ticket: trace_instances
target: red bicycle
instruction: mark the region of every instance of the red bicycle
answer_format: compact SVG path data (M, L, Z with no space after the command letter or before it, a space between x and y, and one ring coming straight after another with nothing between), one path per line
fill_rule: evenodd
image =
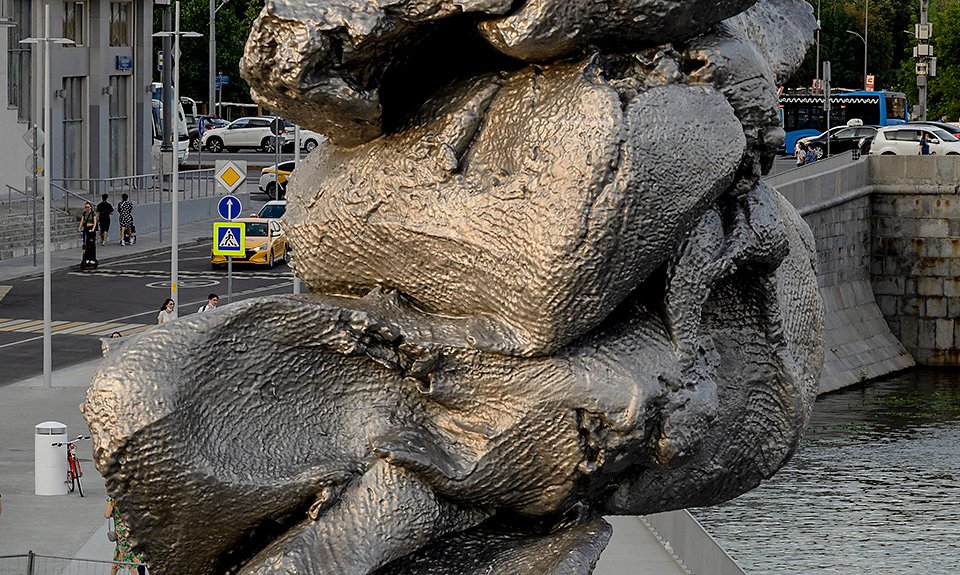
M79 458L76 451L76 444L82 440L90 440L90 436L86 436L78 435L76 439L66 442L62 442L52 443L52 446L57 447L67 446L67 476L66 483L71 494L76 489L83 498L83 493L81 481L82 471Z

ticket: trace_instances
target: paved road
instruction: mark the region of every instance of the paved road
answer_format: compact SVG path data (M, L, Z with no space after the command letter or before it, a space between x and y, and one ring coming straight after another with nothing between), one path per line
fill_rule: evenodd
M108 246L111 257L102 259L98 270L80 271L76 266L52 273L53 369L59 369L101 357L100 337L108 337L114 330L126 335L144 330L155 324L160 305L169 294L170 262L169 245L144 251L141 245L126 253L118 246ZM4 359L0 364L0 386L42 374L42 277L35 275L0 282L0 354ZM196 313L197 308L206 302L207 294L213 292L221 294L221 305L228 303L227 271L210 269L210 239L182 247L178 250L180 315ZM286 264L278 264L273 270L235 265L232 276L233 300L292 292L293 277ZM257 210L261 202L253 202L249 209Z

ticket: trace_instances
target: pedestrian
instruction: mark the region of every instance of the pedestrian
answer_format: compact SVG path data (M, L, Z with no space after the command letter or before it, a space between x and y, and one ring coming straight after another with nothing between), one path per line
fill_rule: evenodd
M922 131L921 136L919 143L919 148L918 155L929 155L930 152L929 143L927 139L927 133Z
M98 218L98 227L100 231L101 245L104 245L108 239L108 234L111 221L111 215L114 211L113 205L108 202L108 194L102 194L102 201L96 206L96 210Z
M133 205L128 198L128 194L124 193L121 196L121 201L117 207L119 218L120 232L121 238L120 245L126 245L130 243L133 235Z
M805 165L806 148L805 143L799 142L795 145L795 149L796 165L799 167Z
M947 115L942 115L940 118L940 122L944 122L944 123L948 122Z
M97 215L90 202L85 202L81 216L78 230L82 235L82 245L87 246L89 241L95 241L96 236L95 233L97 226Z
M115 543L114 562L111 568L111 575L116 575L121 566L129 570L132 575L141 575L145 572L142 555L133 552L132 546L128 539L128 526L116 506L113 498L108 496L104 513L104 517L114 522L112 531L115 535Z
M110 337L113 338L121 338L122 336L122 334L118 331L114 331L111 335Z
M157 323L162 324L177 319L177 313L175 309L175 302L170 297L164 300L157 317Z
M213 293L208 295L208 300L206 304L202 306L198 309L198 313L214 310L217 306L219 298L217 294Z
M816 152L813 146L805 146L806 151L804 165L811 164L817 161L818 159Z

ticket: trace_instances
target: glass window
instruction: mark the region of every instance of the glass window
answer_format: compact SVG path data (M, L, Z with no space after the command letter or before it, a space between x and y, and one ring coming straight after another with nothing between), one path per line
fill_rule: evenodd
M18 108L18 121L27 122L31 120L31 87L32 52L31 45L22 45L19 41L30 36L32 27L31 12L31 0L12 0L4 6L9 9L5 14L16 24L7 34L7 77L8 106Z
M111 76L109 84L109 145L110 177L116 177L129 175L129 104L128 88L130 80L130 76Z
M63 108L63 139L64 179L79 179L83 177L83 147L84 77L64 77L63 82L64 103Z
M856 130L853 128L844 128L837 131L834 136L834 139L847 139L855 137Z
M119 2L115 1L110 3L110 46L130 46L130 39L131 3L122 1Z
M63 37L73 40L74 44L67 44L67 46L81 46L85 44L85 2L67 1L64 5L62 32Z
M249 120L241 119L234 122L230 125L228 129L239 129L248 127Z

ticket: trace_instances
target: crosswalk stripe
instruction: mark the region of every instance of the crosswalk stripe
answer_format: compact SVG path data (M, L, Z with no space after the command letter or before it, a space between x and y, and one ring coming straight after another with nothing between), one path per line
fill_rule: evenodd
M58 320L51 322L51 333L59 335L88 335L105 337L111 335L114 331L118 331L125 335L131 335L151 328L154 324L148 324L121 322L98 322ZM15 332L37 334L43 334L43 320L15 319L0 318L0 332Z
M6 331L28 331L35 326L43 324L43 320L27 320L27 321L3 328L5 332Z
M86 329L74 331L73 333L79 335L93 335L97 333L106 331L108 335L124 324L123 323L113 322L108 323L104 322L99 322L96 324L91 324L93 327Z

